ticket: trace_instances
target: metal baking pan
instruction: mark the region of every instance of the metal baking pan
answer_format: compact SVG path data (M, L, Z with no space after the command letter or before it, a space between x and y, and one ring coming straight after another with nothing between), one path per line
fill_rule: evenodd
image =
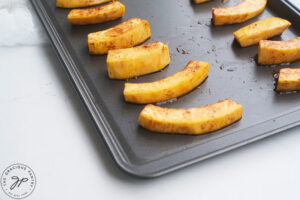
M239 0L224 1L220 0L215 0L202 4L196 5L187 0L120 0L126 7L126 15L122 18L108 23L75 27L70 25L66 19L69 9L56 8L54 0L31 0L52 42L54 48L65 70L99 131L118 166L126 172L139 177L155 177L192 164L277 133L300 124L300 93L280 94L274 91L273 71L285 66L294 67L300 67L300 62L295 62L287 65L275 66L258 66L256 62L257 46L242 48L234 39L232 33L236 30L257 20L272 16L284 17L294 24L280 36L273 38L275 40L288 40L300 35L300 16L298 10L286 1L274 0L269 0L267 7L261 15L242 24L214 27L211 23L211 7L227 7L239 2ZM151 38L147 42L156 41L169 42L171 64L162 71L127 81L132 82L143 82L154 81L170 75L180 70L192 59L210 62L210 71L208 79L200 86L188 94L175 100L158 104L165 107L184 108L207 105L229 97L243 105L244 109L243 119L230 126L208 134L197 136L158 134L146 130L138 126L137 121L140 112L145 106L125 103L122 94L125 81L112 80L108 78L106 66L106 56L90 56L88 52L87 39L87 34L109 28L132 17L137 17L149 20L152 34Z

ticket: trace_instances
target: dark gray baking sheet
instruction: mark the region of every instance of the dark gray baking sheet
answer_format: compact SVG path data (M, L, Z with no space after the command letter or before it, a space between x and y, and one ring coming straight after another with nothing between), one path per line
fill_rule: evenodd
M124 18L107 23L76 27L70 25L66 19L69 9L55 8L55 0L31 0L53 44L55 50L67 74L73 84L116 162L121 169L133 175L141 177L155 177L208 158L295 126L300 123L300 93L280 94L273 91L274 83L272 76L273 70L278 70L281 66L258 66L256 62L257 46L241 48L232 35L233 31L257 20L272 16L279 16L289 20L294 24L280 36L274 38L274 40L288 40L300 35L300 15L296 8L284 1L276 0L269 0L268 6L261 15L241 24L215 27L211 25L211 7L228 7L240 1L238 0L225 1L215 0L202 4L196 5L187 0L119 0L127 6ZM161 72L155 73L134 79L128 81L133 82L144 82L157 80L173 74L181 69L192 59L210 62L210 70L208 79L201 85L190 93L176 100L158 104L165 107L186 108L210 104L222 99L229 98L242 104L244 108L243 119L233 125L206 135L197 136L156 134L137 126L138 115L144 106L125 103L122 94L125 81L109 80L106 67L106 56L92 56L88 55L87 38L87 33L103 30L133 17L137 17L149 20L152 36L147 42L156 41L169 42L171 58L171 64ZM295 67L300 67L300 61L284 66ZM182 54L182 50L187 51L187 54Z

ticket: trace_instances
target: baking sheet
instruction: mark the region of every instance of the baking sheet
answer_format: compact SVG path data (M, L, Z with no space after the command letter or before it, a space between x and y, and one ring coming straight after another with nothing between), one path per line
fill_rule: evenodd
M32 0L34 6L41 19L66 72L78 93L83 103L99 131L99 135L103 138L116 162L123 170L133 175L141 177L153 177L158 176L219 154L298 125L300 121L300 93L282 94L274 92L273 70L277 70L281 67L299 67L300 62L277 66L258 66L256 62L257 46L242 48L234 39L232 33L236 30L255 21L271 16L279 16L289 20L294 24L280 36L273 38L273 40L288 40L300 35L300 16L296 9L292 7L287 2L278 0L269 1L268 6L261 15L242 24L214 27L211 21L211 7L226 7L236 4L239 0L226 1L220 0L215 0L202 4L196 5L187 0L119 0L127 6L124 18L102 24L83 26L71 26L66 18L69 9L55 8L55 0ZM186 95L177 99L157 104L165 107L180 108L187 108L214 103L225 98L229 98L243 105L244 109L243 119L233 125L212 133L198 136L159 134L152 133L138 126L137 121L139 113L143 109L143 105L125 103L122 94L125 82L145 82L158 80L168 76L182 69L192 59L210 62L210 70L208 79L193 91ZM157 41L168 42L171 56L171 64L162 71L134 79L123 81L109 79L107 75L106 62L106 56L92 56L88 55L87 37L88 33L104 30L133 17L137 17L149 20L152 36L147 42Z

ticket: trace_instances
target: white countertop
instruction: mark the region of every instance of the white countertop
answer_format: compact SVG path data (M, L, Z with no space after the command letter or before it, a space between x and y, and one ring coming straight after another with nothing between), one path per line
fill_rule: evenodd
M8 41L7 36L2 36L5 31L1 30L0 37L0 97L0 175L9 164L22 163L31 167L35 173L37 182L34 192L26 200L47 200L70 199L74 200L91 199L101 199L110 200L119 199L130 200L134 199L153 200L159 199L170 200L184 199L227 200L239 199L260 200L270 199L275 200L287 199L292 200L300 199L299 187L300 183L300 127L289 130L255 143L164 176L153 179L137 179L126 174L118 169L105 148L91 122L69 82L66 78L62 68L52 49L48 40L41 31L35 31L26 36L22 35L23 40L27 40L30 45L23 41L14 39ZM7 5L0 3L0 24L3 17ZM8 11L10 20L16 20L16 8ZM7 200L12 199L5 195L0 186L0 200ZM32 26L32 29L40 29L39 24ZM39 40L30 43L31 36ZM20 1L15 0L16 5L21 5Z

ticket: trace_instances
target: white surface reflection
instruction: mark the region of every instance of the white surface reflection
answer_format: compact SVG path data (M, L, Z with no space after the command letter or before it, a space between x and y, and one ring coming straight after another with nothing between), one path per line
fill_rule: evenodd
M0 46L5 46L28 45L33 45L45 43L46 39L45 33L39 21L36 16L35 12L34 12L29 0L0 0L0 23L1 27L0 36Z

